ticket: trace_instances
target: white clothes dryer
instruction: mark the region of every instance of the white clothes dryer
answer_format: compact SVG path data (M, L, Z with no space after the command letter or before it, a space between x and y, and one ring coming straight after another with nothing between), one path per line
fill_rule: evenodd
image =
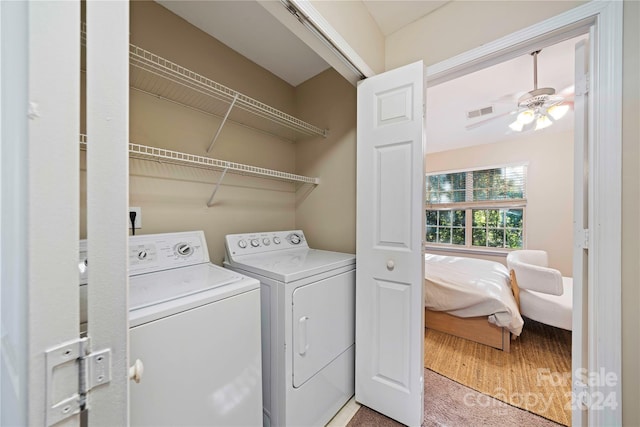
M260 303L259 281L210 263L205 237L203 231L133 236L129 238L129 290L130 362L141 360L144 368L140 383L130 385L130 422L132 426L222 425L227 426L255 426L262 422ZM81 284L86 284L88 266L85 241L80 241L80 260ZM86 305L81 304L82 320L86 321ZM86 286L81 286L81 294L86 302Z
M354 394L355 314L355 255L309 248L302 230L227 235L225 239L226 250L224 266L228 268L259 280L261 284L263 406L263 426L324 426Z

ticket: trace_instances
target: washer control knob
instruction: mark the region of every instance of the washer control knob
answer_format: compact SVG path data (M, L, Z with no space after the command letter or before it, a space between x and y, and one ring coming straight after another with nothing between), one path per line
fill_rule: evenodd
M280 238L279 237L275 237L274 236L273 241L276 244L280 244L281 242Z
M252 239L251 242L251 246L254 247L258 247L259 245L260 244L258 239Z
M263 237L262 242L265 246L269 246L271 242L270 242L269 238L264 238Z
M238 246L243 249L247 247L247 245L246 241L242 239L238 241Z
M148 254L146 250L145 251L144 249L139 251L137 256L139 260L143 260L147 258Z
M193 253L193 249L191 245L188 243L179 243L176 247L176 253L181 256L187 257Z

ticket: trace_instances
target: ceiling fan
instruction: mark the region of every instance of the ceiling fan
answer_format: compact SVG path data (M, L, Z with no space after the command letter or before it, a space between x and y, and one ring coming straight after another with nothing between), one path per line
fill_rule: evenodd
M467 130L474 129L500 118L509 115L516 115L515 119L508 127L513 131L518 132L543 129L550 126L556 121L561 119L567 112L571 106L572 102L569 98L573 96L573 86L562 91L565 96L556 93L555 89L550 87L538 88L537 73L537 60L538 54L542 51L538 50L531 53L533 60L533 71L534 89L517 98L517 107L513 110L502 113L481 121L476 122L466 126ZM514 102L514 95L509 95L501 98L496 102L507 100Z

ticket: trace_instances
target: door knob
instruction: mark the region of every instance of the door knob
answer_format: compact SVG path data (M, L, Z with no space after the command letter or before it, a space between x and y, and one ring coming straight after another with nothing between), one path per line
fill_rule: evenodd
M393 260L388 260L386 264L386 266L389 271L393 271L395 267L395 264Z
M134 364L134 365L129 368L129 378L137 383L139 383L141 380L144 370L144 366L141 360L137 358Z

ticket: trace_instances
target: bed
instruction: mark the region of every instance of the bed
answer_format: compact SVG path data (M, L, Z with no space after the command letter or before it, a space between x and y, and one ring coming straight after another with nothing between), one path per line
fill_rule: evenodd
M425 278L424 282L425 310L425 323L426 327L494 347L508 352L510 348L510 341L520 335L524 323L519 311L517 299L518 293L517 284L511 280L508 268L497 262L470 258L425 254Z

